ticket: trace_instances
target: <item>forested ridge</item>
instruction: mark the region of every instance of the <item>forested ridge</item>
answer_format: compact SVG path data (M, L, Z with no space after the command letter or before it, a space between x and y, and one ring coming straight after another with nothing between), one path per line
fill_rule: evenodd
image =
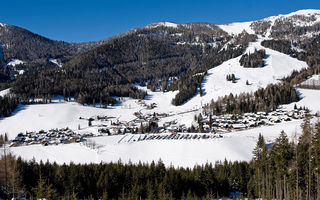
M260 198L267 199L317 199L320 195L320 168L320 123L312 124L308 116L302 125L302 132L301 137L289 138L284 131L272 144L267 144L264 138L260 134L257 145L253 151L253 159L249 162L230 162L226 161L189 168L179 168L167 167L161 162L146 164L124 164L120 162L107 164L88 164L82 165L74 164L62 165L31 161L24 161L9 154L0 158L0 186L0 198L7 198L17 195L18 191L23 190L27 198L66 199L173 199L209 199L221 197L229 197L232 192L250 199Z
M0 26L0 42L3 52L3 57L6 62L9 62L11 58L17 59L25 61L32 61L51 58L62 58L65 62L65 59L69 59L73 56L86 51L103 43L104 41L97 42L79 43L71 43L60 41L52 40L37 34L31 32L23 28L11 25L4 24L3 26Z
M162 89L162 83L171 77L175 76L179 77L183 74L190 76L199 71L215 66L216 63L220 63L232 57L234 51L239 52L239 48L235 48L231 46L217 56L216 55L220 47L226 43L230 38L226 36L222 37L223 31L216 27L206 30L200 27L206 27L206 25L198 25L194 24L189 28L182 27L181 29L168 28L164 27L149 29L138 29L129 33L108 40L105 44L73 58L60 69L52 69L36 74L27 74L18 78L13 84L12 92L22 98L50 98L56 95L62 95L66 98L73 96L79 103L93 104L93 102L100 102L106 105L115 100L111 96L129 96L135 98L144 98L145 92L136 89L132 84L137 83L143 84L148 81L148 88L154 90L157 88ZM198 36L197 41L201 41L206 46L184 44L186 45L177 45L182 41L190 43L195 42L195 34L201 30L205 30ZM195 88L199 85L193 84L194 80L188 77L183 79L186 85ZM190 94L180 87L181 93L188 93L184 100L188 99L195 94L194 88ZM182 37L174 36L184 30ZM214 42L218 44L214 49L210 44ZM249 34L244 34L243 38Z

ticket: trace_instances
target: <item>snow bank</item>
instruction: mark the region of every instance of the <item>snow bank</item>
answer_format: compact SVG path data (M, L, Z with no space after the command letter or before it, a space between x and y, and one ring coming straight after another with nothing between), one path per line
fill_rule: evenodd
M10 92L10 88L0 91L0 96L3 97L9 94Z

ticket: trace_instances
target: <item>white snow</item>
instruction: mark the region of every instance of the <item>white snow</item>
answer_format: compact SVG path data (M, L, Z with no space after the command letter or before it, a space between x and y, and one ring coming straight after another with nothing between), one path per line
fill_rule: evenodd
M118 120L122 120L129 121L136 117L132 114L136 111L141 108L134 102L138 100L127 99L123 104L116 106L111 107L107 109L79 105L78 103L72 102L62 102L60 103L58 99L54 103L48 104L23 105L19 105L18 109L10 116L6 118L0 119L0 133L8 133L9 140L15 138L18 133L27 131L31 131L48 130L54 128L64 128L68 127L74 130L77 130L79 124L81 128L87 128L88 124L87 120L80 120L79 117L89 118L94 117L98 115L106 116L115 117L114 121L118 119Z
M290 13L284 16L302 15L310 15L308 16L312 15L316 15L319 14L320 16L320 10L318 9L304 9L300 10Z
M320 74L316 74L318 75L314 75L310 77L310 78L303 82L298 85L315 86L320 86Z
M231 35L237 35L245 31L250 34L254 34L254 32L250 26L252 22L236 22L234 23L228 24L218 25L220 28L226 32Z
M159 22L157 23L153 23L146 26L148 28L155 28L161 26L175 28L179 27L178 26L178 24L171 22Z
M10 92L10 88L0 91L0 96L3 97L9 94Z
M14 67L16 65L23 64L24 62L18 59L12 59L8 64L7 62L8 67L9 65Z
M320 96L320 90L306 89L297 89L300 94L301 98L302 98L299 102L295 102L288 105L284 105L283 107L288 110L292 110L293 109L295 104L296 104L298 108L303 107L301 108L305 107L308 108L311 112L312 113L319 113L320 115L320 102L319 104Z
M62 67L62 63L60 63L57 59L49 58L49 61L58 66L58 67Z
M271 22L271 26L269 30L267 30L266 36L269 37L270 35L271 28L274 24L276 20L281 19L289 19L297 26L311 26L319 22L320 22L320 10L312 9L305 9L303 10L298 10L298 11L287 14L280 14L278 15L265 18L258 21L269 21ZM221 29L225 31L229 34L232 35L236 35L241 33L244 31L248 32L250 34L254 34L254 32L250 26L254 21L250 21L248 22L238 22L227 24L218 25ZM296 16L294 15L303 15L307 17L309 17L313 16L317 19L314 21L308 21L308 22L301 20L293 19L292 17Z

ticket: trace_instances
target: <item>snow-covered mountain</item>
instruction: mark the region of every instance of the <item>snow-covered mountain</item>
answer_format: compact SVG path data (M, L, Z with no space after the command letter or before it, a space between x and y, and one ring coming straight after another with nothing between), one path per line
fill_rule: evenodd
M304 9L306 10L301 10L287 14L280 14L275 16L271 16L260 20L255 21L241 22L235 22L228 24L216 25L208 23L197 23L179 24L172 22L163 22L153 23L146 26L146 28L169 27L173 28L186 27L191 27L197 24L202 24L202 28L209 27L215 27L217 26L230 35L236 35L241 33L245 31L250 34L255 34L265 36L269 38L282 39L284 38L291 39L289 34L295 33L294 34L295 37L310 37L319 33L320 10L314 9Z
M70 94L87 106L81 105L74 101L66 102L61 98L55 99L53 104L33 105L20 105L14 115L0 120L0 132L7 132L12 140L19 132L44 130L68 127L80 134L99 133L99 129L113 125L111 129L126 131L129 125L136 127L144 122L133 123L138 115L153 116L157 113L162 115L157 122L163 128L167 123L177 127L190 127L197 123L195 117L202 113L205 105L218 100L229 94L238 95L245 93L249 95L270 84L283 83L283 78L311 67L315 69L320 61L320 52L314 51L320 47L320 10L301 10L289 14L273 16L256 21L218 25L207 23L195 23L179 24L171 22L152 23L142 28L137 28L105 40L103 44L84 52L72 54L71 58L61 66L61 60L50 54L46 59L56 67L49 73L41 72L39 76L34 76L31 80L26 77L19 79L10 91L19 95L33 97L40 93L44 96L65 95ZM295 119L290 122L228 133L211 140L175 141L154 141L132 142L139 140L140 135L127 134L93 139L98 145L98 149L90 149L79 144L51 146L47 148L40 145L12 148L13 152L27 159L31 159L35 156L36 160L47 159L60 163L73 161L80 163L105 161L106 162L116 161L120 158L127 162L132 161L137 162L141 161L148 162L160 159L164 160L166 165L185 166L192 166L196 163L201 164L226 158L230 160L250 160L259 132L264 135L271 144L283 129L290 137L300 130L301 119ZM285 112L293 111L295 103L300 107L309 107L312 114L320 111L318 102L319 90L297 89L302 98L300 101L281 106ZM193 77L202 77L201 82L196 87L196 92L180 105L176 106L171 103L179 92L194 86ZM262 67L244 67L240 61L244 56L248 59L259 50L265 53ZM8 51L8 38L3 45L5 56L12 53L11 60L5 60L7 66L15 67L26 61L12 51ZM91 128L85 119L95 119L99 116L107 116L114 122L120 123L118 127L110 122L95 122ZM104 99L113 98L118 100L116 105L108 105L107 109L91 106ZM44 46L50 47L51 43L62 49L71 44L57 43L38 36L31 36L45 42ZM120 98L114 96L126 96L137 97L140 91L146 91L147 95L142 101L130 97ZM9 25L0 24L0 43L3 32ZM315 71L308 71L297 78L306 78ZM234 81L229 81L227 76L234 74ZM78 159L79 152L85 156ZM9 89L0 94L8 94Z
M301 10L287 14L268 17L261 20L248 22L233 23L229 24L219 25L219 27L230 34L238 34L245 31L251 34L256 34L265 36L270 38L281 39L298 39L302 37L310 37L319 33L320 19L320 10L315 10L309 9L307 10Z

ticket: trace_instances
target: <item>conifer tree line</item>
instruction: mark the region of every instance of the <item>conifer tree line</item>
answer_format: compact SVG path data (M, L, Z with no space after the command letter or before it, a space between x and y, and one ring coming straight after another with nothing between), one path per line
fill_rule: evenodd
M179 91L179 92L172 100L172 104L177 106L180 105L181 105L196 94L199 87L199 92L201 97L203 95L201 86L202 82L203 79L206 74L206 71L205 73L197 74L192 75L184 76L179 80L178 80L176 85L172 85L171 88L171 89L176 86Z
M271 84L264 88L259 88L256 92L252 93L242 93L238 95L234 95L231 93L222 98L220 98L216 101L212 100L209 104L206 104L203 108L206 115L213 114L211 115L231 114L254 113L260 111L271 111L276 109L279 105L284 104L288 104L299 100L299 95L295 89L288 83L284 81L284 83L275 84Z
M226 79L227 81L231 81L233 83L237 82L236 81L236 79L235 74L231 73L233 74L227 74Z
M311 200L320 198L320 123L311 124L309 115L301 125L303 133L289 138L283 131L273 143L267 144L263 136L259 135L257 144L253 151L253 159L249 162L230 162L226 161L189 168L183 168L165 167L162 161L145 164L140 163L136 164L111 163L107 164L65 164L61 165L47 162L24 161L20 158L16 158L10 154L2 154L0 162L0 198L10 198L18 196L19 191L23 190L25 196L29 199L35 198L58 199L186 199L210 199L222 197L229 197L232 192L251 199L261 198L266 199L306 199Z
M239 61L241 66L244 66L246 68L259 68L264 67L264 63L263 59L265 58L266 54L265 50L264 49L258 50L254 49L256 50L252 53L245 54L241 56L240 61Z
M250 164L252 168L250 179L248 183L248 196L269 199L320 199L320 173L319 169L320 165L320 124L318 121L315 125L310 123L310 118L307 116L302 126L302 135L299 137L289 138L283 131L270 148L267 149L266 142L262 136L260 136L256 147L253 152L254 157Z
M4 117L8 117L17 107L19 102L17 98L6 96L2 97L1 95L0 97L0 118Z

